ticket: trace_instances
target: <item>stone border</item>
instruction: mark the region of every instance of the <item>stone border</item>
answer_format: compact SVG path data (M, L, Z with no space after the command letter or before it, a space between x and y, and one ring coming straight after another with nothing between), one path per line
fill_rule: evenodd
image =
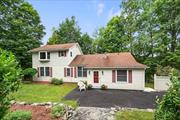
M54 106L64 106L66 112L65 113L63 117L61 117L65 120L67 120L71 118L75 110L73 107L63 103L54 102L50 102L36 103L21 102L20 102L12 100L10 103L11 103L11 105L17 104L20 105L24 105L39 106L43 106L47 108L50 108Z

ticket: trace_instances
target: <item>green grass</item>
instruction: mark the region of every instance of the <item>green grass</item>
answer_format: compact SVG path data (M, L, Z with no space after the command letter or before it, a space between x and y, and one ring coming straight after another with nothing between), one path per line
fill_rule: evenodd
M17 92L12 94L12 97L17 101L30 102L28 103L39 102L62 102L67 103L73 106L76 106L76 101L67 101L62 98L64 97L74 89L75 89L77 85L75 84L68 84L64 83L64 84L58 86L45 84L22 84L20 88Z
M145 83L145 87L149 87L154 89L154 83Z
M141 111L135 110L127 110L125 111L120 111L116 113L116 120L153 120L154 118L153 119L154 113L152 112Z

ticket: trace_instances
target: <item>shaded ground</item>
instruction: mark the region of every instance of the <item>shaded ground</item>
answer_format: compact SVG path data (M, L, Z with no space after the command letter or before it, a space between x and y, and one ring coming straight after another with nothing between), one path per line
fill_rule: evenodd
M157 96L162 99L162 94L163 96L164 92L147 92L139 91L121 90L100 90L96 89L85 91L79 92L79 90L78 89L74 89L73 91L66 96L65 95L65 99L72 100L77 100L79 105L81 106L92 107L113 107L117 106L124 107L139 108L143 109L150 108L155 108L155 104L156 96Z
M52 120L51 115L51 109L49 108L44 107L46 106L38 106L24 105L19 105L15 104L11 106L11 110L13 111L18 110L22 110L31 111L32 113L32 120ZM55 120L54 118L53 120ZM59 118L58 120L60 120Z

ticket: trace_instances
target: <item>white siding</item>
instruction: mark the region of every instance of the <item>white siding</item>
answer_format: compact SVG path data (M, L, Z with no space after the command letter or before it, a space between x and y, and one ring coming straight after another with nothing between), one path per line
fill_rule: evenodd
M84 77L80 78L72 78L76 81L81 81L79 80L86 81L89 83L87 84L92 84L94 88L100 88L102 84L104 84L108 86L108 88L113 89L121 89L138 90L144 90L145 78L145 70L143 69L139 70L141 69L133 69L132 72L132 83L124 82L117 82L117 80L114 84L112 81L112 70L110 69L98 69L98 70L88 70L87 75L87 77L83 78ZM94 83L93 72L95 71L99 71L99 83ZM102 70L105 73L103 74L102 75ZM90 71L90 75L89 72L89 71Z
M32 67L36 69L39 67L52 67L52 77L38 77L37 76L33 79L36 81L50 81L51 79L52 78L62 78L65 82L67 81L71 82L70 81L67 77L65 79L64 76L64 67L68 67L68 66L72 60L77 56L75 55L80 55L82 54L81 50L80 50L78 45L77 44L75 45L69 49L67 53L66 52L66 57L60 57L58 56L58 52L50 52L50 61L43 61L45 62L39 61L39 54L38 52L34 53L32 53ZM70 52L72 52L72 57L70 56Z

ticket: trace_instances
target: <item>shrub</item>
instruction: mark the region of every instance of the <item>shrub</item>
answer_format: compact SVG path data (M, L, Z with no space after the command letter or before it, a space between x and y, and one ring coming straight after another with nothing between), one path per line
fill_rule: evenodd
M10 96L9 94L18 90L21 80L21 72L22 72L21 68L19 68L18 62L16 60L14 55L10 52L5 51L5 50L0 49L0 119L2 119L6 113L9 108L10 102Z
M172 70L170 77L171 75L171 84L165 95L163 97L161 101L157 100L157 104L158 104L157 108L155 112L155 120L179 120L180 118L180 93L179 95L180 91L180 75L176 70Z
M60 85L63 84L63 80L61 79L56 78L52 78L51 83L52 84L56 85Z
M65 110L64 106L56 105L58 106L54 106L51 111L52 116L53 118L57 118L61 117L65 114Z
M88 84L87 87L88 90L91 90L93 86L91 85L93 84Z
M32 119L32 115L30 111L26 111L18 110L17 111L11 112L6 115L3 120L31 120Z
M24 70L23 69L24 80L31 81L32 81L33 75L34 77L37 72L37 70L33 68L28 68Z
M108 86L107 88L107 85L103 85L105 84L101 85L101 90L107 90Z
M173 67L168 66L164 67L159 65L156 67L156 74L160 76L168 76L169 75L172 68Z

